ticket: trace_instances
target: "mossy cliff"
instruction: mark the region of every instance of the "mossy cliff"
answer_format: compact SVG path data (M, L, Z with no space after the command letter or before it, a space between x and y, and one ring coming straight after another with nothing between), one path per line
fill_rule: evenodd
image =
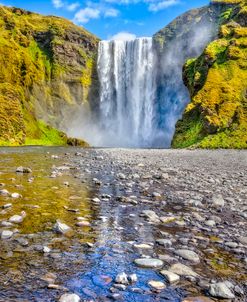
M213 148L247 148L247 6L246 1L236 0L214 0L210 6L221 7L222 11L218 19L219 25L219 29L217 37L210 43L207 46L199 57L188 60L185 64L183 70L183 79L190 92L191 101L186 108L182 118L177 124L175 135L173 139L172 146L176 148L192 147Z
M75 144L84 142L68 139L65 134L55 129L66 130L74 114L83 106L88 106L90 98L97 92L97 79L95 67L98 39L87 31L62 18L50 16L46 17L19 9L0 6L0 145L49 144L61 145L66 143Z

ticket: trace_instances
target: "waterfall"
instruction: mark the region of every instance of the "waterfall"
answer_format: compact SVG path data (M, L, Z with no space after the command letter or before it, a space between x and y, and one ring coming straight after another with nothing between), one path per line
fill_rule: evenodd
M101 130L103 134L100 144L104 146L141 147L151 147L155 136L155 114L156 84L156 56L154 51L152 38L139 38L129 41L101 41L99 45L97 69L100 83L100 93L99 116L101 126Z

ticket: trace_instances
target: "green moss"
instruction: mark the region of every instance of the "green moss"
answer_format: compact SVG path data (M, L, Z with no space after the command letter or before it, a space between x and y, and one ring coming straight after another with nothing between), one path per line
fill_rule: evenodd
M57 125L62 111L61 107L74 105L75 96L71 95L70 82L80 84L83 90L90 90L94 53L97 48L98 39L82 28L76 26L68 20L51 16L46 17L20 9L0 6L0 84L0 120L0 145L42 144L47 145L53 144L57 145L66 143L66 136L59 131L37 120L36 115L43 116L50 122ZM79 54L87 59L84 65L83 60L78 60Z
M221 37L210 43L199 58L190 60L186 62L183 73L184 81L190 92L191 96L191 102L187 107L183 116L182 120L177 123L175 135L173 141L173 146L178 148L191 146L203 148L247 148L247 91L246 87L247 77L247 66L246 62L247 58L247 42L246 27L241 27L238 23L238 10L243 6L234 9L234 14L230 17L229 22L224 25L232 31L230 32L222 34L222 27L220 35ZM197 116L193 113L198 112Z

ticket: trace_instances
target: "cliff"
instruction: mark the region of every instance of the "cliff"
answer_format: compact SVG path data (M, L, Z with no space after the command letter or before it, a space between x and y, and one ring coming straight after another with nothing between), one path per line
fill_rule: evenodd
M219 16L219 30L216 38L210 43L205 48L201 55L196 58L190 59L185 63L183 70L183 77L185 85L189 88L191 100L184 112L182 119L177 122L175 135L173 139L172 146L176 148L190 147L190 146L206 148L247 148L247 26L247 6L245 1L237 0L213 0L211 6L224 8Z
M89 101L97 92L96 76L95 67L98 39L84 29L75 25L67 20L52 16L47 17L20 9L0 6L0 145L16 145L31 144L54 145L82 143L82 141L68 140L65 134L54 128L66 131L73 115L83 106L89 108Z

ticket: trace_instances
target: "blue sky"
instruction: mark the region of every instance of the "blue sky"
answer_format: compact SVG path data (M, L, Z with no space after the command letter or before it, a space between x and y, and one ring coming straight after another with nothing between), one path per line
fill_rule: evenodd
M139 37L152 35L171 21L177 16L190 9L200 7L208 4L210 0L93 0L89 1L81 0L44 0L40 1L32 0L25 1L21 0L0 0L1 4L19 7L32 11L47 15L52 15L61 16L71 20L75 23L84 27L102 39L108 39L114 37L123 38L135 36Z

